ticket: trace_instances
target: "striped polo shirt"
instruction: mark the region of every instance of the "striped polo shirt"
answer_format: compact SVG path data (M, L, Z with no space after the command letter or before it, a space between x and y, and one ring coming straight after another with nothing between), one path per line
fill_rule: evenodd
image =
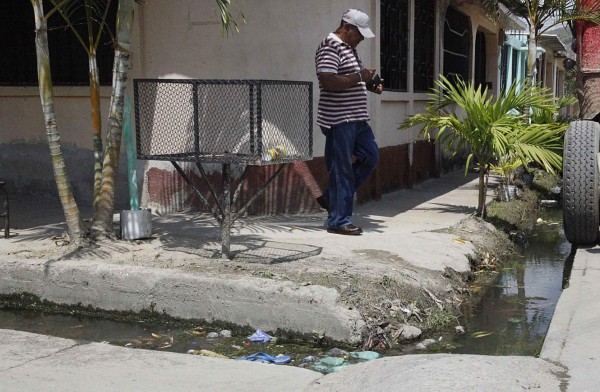
M326 91L320 84L320 98L318 108L317 125L327 128L343 123L369 120L367 108L367 90L364 82L361 82L343 91ZM317 50L315 58L316 73L333 73L343 75L359 72L362 68L362 63L355 49L345 43L334 33L330 33L320 44Z

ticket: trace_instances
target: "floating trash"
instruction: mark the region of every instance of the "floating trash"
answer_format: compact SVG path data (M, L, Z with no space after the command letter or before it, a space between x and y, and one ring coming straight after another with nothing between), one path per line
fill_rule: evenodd
M259 352L243 357L237 358L237 360L249 361L253 362L268 363L279 365L284 364L291 362L291 357L286 355L282 355L282 354L275 356L263 352Z
M201 350L188 350L187 352L188 354L204 356L208 357L226 359L230 359L226 356L209 350L203 349Z
M257 329L257 331L252 335L247 338L252 342L267 342L272 341L273 337L269 335L261 329Z
M327 352L326 355L330 356L341 357L348 355L348 351L337 348L333 348Z
M472 334L473 339L474 338L480 338L492 335L495 332L485 331L479 331Z
M350 351L349 356L353 358L367 361L370 360L376 359L381 357L381 354L378 353L373 351L363 351L361 352L351 352Z
M376 359L381 357L381 354L373 351L347 352L337 349L332 349L338 352L345 352L344 357L334 356L327 356L322 358L311 366L311 369L326 374L336 372L347 366Z
M302 358L301 363L313 363L317 361L317 357L315 356L309 355L309 356Z
M540 204L543 206L548 207L557 207L559 204L558 200L540 200Z

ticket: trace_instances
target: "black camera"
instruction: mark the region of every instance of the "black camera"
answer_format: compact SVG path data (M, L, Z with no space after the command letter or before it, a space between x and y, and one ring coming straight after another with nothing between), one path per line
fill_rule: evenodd
M371 81L367 82L366 84L367 88L371 89L381 84L381 79L379 75L377 74L375 74Z

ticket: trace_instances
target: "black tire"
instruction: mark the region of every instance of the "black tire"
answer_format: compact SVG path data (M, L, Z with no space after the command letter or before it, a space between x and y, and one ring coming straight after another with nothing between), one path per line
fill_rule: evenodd
M598 240L600 218L599 211L599 188L600 184L598 162L597 163L600 141L600 124L592 121L575 121L570 124L565 136L563 163L563 222L565 234L569 242L575 245L595 245Z

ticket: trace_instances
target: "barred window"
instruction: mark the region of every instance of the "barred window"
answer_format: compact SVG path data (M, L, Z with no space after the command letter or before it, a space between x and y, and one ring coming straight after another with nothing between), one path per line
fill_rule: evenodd
M7 86L33 86L38 85L36 52L35 47L35 28L33 8L29 1L0 1L0 85ZM88 66L88 57L83 47L66 24L61 15L57 11L48 20L48 34L52 80L54 85L89 85ZM103 35L97 51L97 61L101 85L110 85L112 81L112 67L114 52L109 31L114 31L117 6L117 0L112 0L106 24L110 27L104 29ZM84 39L87 40L87 27L85 21L85 11L84 7L79 7L71 18ZM48 12L53 7L49 1L44 1L44 11Z
M408 41L409 34L408 21L408 0L381 0L381 73L386 85L386 90L399 91L407 91L407 75Z
M482 90L487 84L486 57L486 38L484 33L480 31L476 32L475 49L475 54L474 77L474 84L476 88L482 85Z
M452 7L448 7L446 12L444 34L444 57L443 61L444 65L444 75L451 80L455 78L460 78L466 81L469 79L469 61L470 39L470 26L468 17L459 12Z
M416 42L414 48L414 91L419 92L425 92L430 90L434 86L435 29L435 0L419 0L415 2L415 22L414 33Z
M513 80L517 80L521 77L521 73L519 71L518 62L520 54L517 50L513 48L512 51L512 61L511 65L512 71L512 78Z
M546 86L546 54L542 53L541 57L537 59L536 60L536 68L535 68L537 72L536 78L538 83L542 86Z
M501 79L501 85L500 87L502 91L506 90L508 86L507 87L508 69L508 58L510 47L509 45L505 44L503 44L501 51L500 75Z

